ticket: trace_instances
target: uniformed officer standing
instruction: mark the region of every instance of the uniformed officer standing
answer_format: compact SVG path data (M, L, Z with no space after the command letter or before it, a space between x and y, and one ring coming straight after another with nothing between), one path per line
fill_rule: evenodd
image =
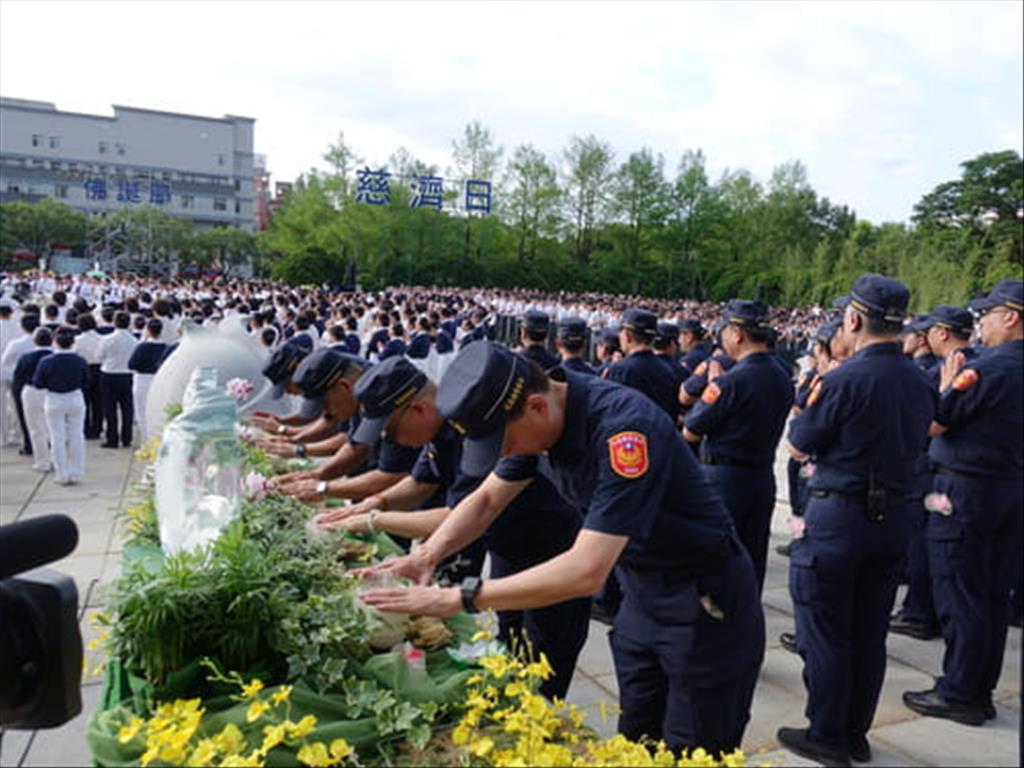
M73 484L84 477L85 443L84 425L85 417L84 393L88 385L88 365L84 358L71 350L76 336L72 330L66 326L60 328L54 336L56 347L54 353L41 359L33 375L33 386L44 393L44 410L50 445L52 464L56 482L63 485Z
M559 321L558 325L556 345L562 358L561 366L567 370L588 375L595 375L595 371L582 359L588 336L588 331L585 321L577 317L568 317Z
M597 343L595 352L598 363L595 373L605 379L608 370L613 364L622 358L621 348L619 344L619 329L613 326L601 329Z
M475 492L464 499L435 533L411 555L379 567L427 582L437 561L479 535L538 473L550 479L566 500L586 512L581 532L569 552L511 577L464 583L461 588L418 587L369 591L363 599L381 609L447 617L463 610L534 608L596 593L615 564L625 596L610 637L620 692L619 730L629 738L664 739L672 749L702 746L714 753L739 747L763 654L764 628L750 558L738 540L728 514L665 413L637 391L559 369L549 376L495 343L467 346L439 384L438 410L466 433L462 467L477 475L496 463L499 452L506 457Z
M52 353L52 332L44 327L38 327L35 331L33 337L34 346L32 350L21 355L15 367L12 384L15 392L19 394L23 408L25 424L33 458L32 469L41 472L48 472L52 469L45 416L45 393L33 385L34 374L40 360Z
M80 333L75 340L73 350L87 361L89 375L89 383L85 392L86 414L84 429L86 439L97 439L101 436L103 425L103 410L100 383L101 377L99 351L99 345L103 337L98 331L95 319L92 314L87 313L79 316Z
M621 346L626 356L608 369L606 376L608 380L639 390L665 411L674 424L679 412L678 383L669 373L663 363L655 357L652 347L657 331L657 317L649 311L638 309L629 309L624 314L619 338Z
M774 460L793 398L793 386L789 376L768 348L775 331L768 325L767 308L763 303L733 299L726 307L722 340L726 351L737 363L728 371L712 376L701 398L685 419L684 436L688 442L701 443L700 457L706 477L725 502L742 541L752 558L759 587L763 588L771 520L775 502Z
M991 696L1000 676L1006 642L1010 590L1017 584L1022 531L1021 511L1024 500L1024 281L1008 279L999 281L988 296L967 305L982 314L979 322L981 339L987 350L964 366L965 358L959 351L948 356L943 363L939 405L931 431L933 438L929 452L935 467L934 489L924 503L930 512L926 532L935 603L946 645L942 675L933 690L904 693L904 704L920 714L951 719L967 725L978 725L996 716Z
M790 423L790 450L799 460L812 456L816 468L809 481L805 534L791 548L790 591L795 611L797 647L805 662L804 679L808 692L808 729L780 728L778 741L798 754L819 761L869 760L871 751L866 735L871 726L886 667L885 638L908 539L914 487L914 464L925 442L936 398L924 375L901 352L898 339L910 292L895 279L867 273L854 281L843 318L843 337L854 353L842 365L824 376L809 396L806 409Z
M123 447L131 446L134 415L132 399L132 374L127 364L137 343L129 330L131 318L127 312L117 312L114 317L114 331L102 339L98 349L101 366L101 393L103 404L106 438L101 446L105 448L118 448L118 437ZM120 430L117 422L120 413Z
M699 320L692 318L680 321L678 338L680 350L682 353L681 364L686 371L687 375L692 375L696 370L697 366L711 355L713 350L713 344L705 339L706 330Z
M890 632L928 641L940 635L939 624L932 595L932 586L925 532L928 512L924 505L925 496L932 490L934 476L927 445L918 464L920 505L916 506L907 555L906 571L907 589L901 609L890 621ZM925 370L937 393L940 385L940 371L942 359L959 350L967 359L973 359L975 352L969 345L974 323L973 317L967 309L948 305L939 305L929 314L914 320L915 328L924 333L930 350L934 351L938 363Z
M518 353L527 359L535 361L544 371L548 371L560 365L561 359L547 350L546 344L550 331L550 318L546 313L534 310L525 312L521 334L521 340L523 347Z
M460 468L463 437L445 421L436 408L436 387L406 359L395 359L380 363L361 377L356 387L362 418L353 440L375 446L383 434L400 445L422 448L410 475L399 483L349 507L328 511L318 517L320 526L360 531L374 529L412 538L427 538L459 502L479 486L485 476L467 476ZM482 539L491 558L491 576L497 578L517 573L569 550L583 520L546 480L538 479L509 505L505 512L489 526ZM590 600L577 598L544 608L498 612L500 638L512 648L521 648L524 634L535 654L545 653L555 673L540 688L547 697L565 697L579 653L585 641L589 625ZM429 508L421 512L386 512L390 510L408 510L427 504L438 488L444 490L442 508Z

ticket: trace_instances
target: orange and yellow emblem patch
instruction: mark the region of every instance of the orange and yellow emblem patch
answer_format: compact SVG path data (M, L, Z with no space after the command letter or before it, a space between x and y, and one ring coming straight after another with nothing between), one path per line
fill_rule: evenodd
M635 479L645 474L649 466L649 461L646 436L638 432L632 431L619 433L609 438L608 443L610 464L613 471L626 479Z
M807 399L807 407L812 405L820 398L822 384L820 378L813 385Z
M702 394L701 399L703 403L710 405L715 403L722 392L716 383L712 382L707 385Z
M952 386L955 391L965 391L971 388L979 380L979 376L976 370L968 368L961 371L954 380Z

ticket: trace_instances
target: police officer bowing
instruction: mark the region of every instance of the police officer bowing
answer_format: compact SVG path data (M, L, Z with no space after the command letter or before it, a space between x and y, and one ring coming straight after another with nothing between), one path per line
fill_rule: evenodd
M549 376L499 345L481 342L463 349L441 381L438 396L439 411L466 433L462 462L466 472L480 474L496 463L499 452L506 456L475 492L462 501L436 532L411 555L378 567L426 581L438 561L479 535L538 474L548 478L570 504L586 511L581 531L569 551L516 575L444 589L426 586L369 591L363 599L381 609L444 616L464 610L534 608L596 593L616 563L624 598L610 638L620 693L619 731L631 738L664 739L672 749L702 746L714 753L739 747L763 653L764 627L750 558L738 540L727 511L707 483L672 422L654 403L634 390L559 369Z
M909 290L895 279L867 273L855 279L845 309L842 334L854 354L839 367L825 374L809 395L805 410L791 422L789 437L792 454L799 459L812 456L817 466L809 480L805 535L792 543L790 563L790 591L794 606L798 651L803 658L809 728L780 728L778 741L799 755L823 762L869 761L871 749L865 735L871 726L884 676L886 662L885 639L908 538L914 487L914 464L926 440L935 405L935 395L923 373L901 353L898 336L909 298Z

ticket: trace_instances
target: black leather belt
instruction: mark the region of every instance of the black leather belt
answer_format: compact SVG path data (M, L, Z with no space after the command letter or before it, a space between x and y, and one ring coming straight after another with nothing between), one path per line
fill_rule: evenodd
M822 499L833 498L837 498L844 499L851 502L866 505L868 501L868 495L866 491L849 493L836 491L831 489L811 488L808 493L813 497ZM899 502L908 502L919 501L920 497L912 493L901 494L896 492L887 492L886 497L886 503Z
M942 475L967 478L972 479L980 479L985 477L979 473L967 472L936 464L933 468L933 472L938 475Z
M763 468L770 465L770 462L766 463L759 463L742 461L729 458L722 457L702 456L700 459L701 463L707 465L716 465L735 466L752 469Z

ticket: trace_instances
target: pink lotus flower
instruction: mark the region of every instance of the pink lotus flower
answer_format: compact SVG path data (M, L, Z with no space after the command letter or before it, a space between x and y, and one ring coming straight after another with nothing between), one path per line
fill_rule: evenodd
M241 378L234 378L226 382L225 391L232 396L240 403L246 400L252 393L255 387L249 380Z
M240 423L236 425L236 434L240 440L246 443L254 443L256 439L256 433L252 428L244 424Z
M270 481L263 475L255 471L251 471L242 479L243 491L246 497L253 500L257 500L263 497L271 488Z

